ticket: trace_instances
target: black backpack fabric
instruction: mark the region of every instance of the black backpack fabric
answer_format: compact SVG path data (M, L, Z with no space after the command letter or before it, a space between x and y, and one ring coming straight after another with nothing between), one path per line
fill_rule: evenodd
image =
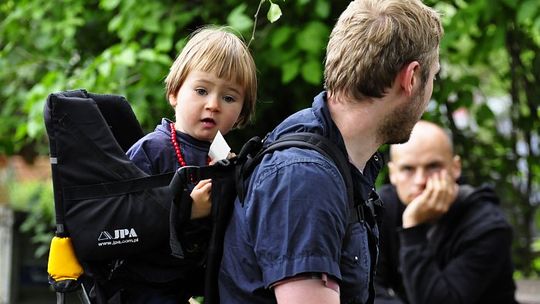
M352 216L349 221L363 221L365 205L354 203L354 188L348 160L345 153L323 136L312 133L293 133L285 136L268 146L264 146L264 141L256 137L247 142L235 158L221 161L211 166L198 167L186 166L175 172L152 176L147 175L128 159L124 152L136 141L143 136L143 132L126 99L122 96L93 94L82 89L51 94L48 98L44 110L45 123L49 140L57 226L56 236L71 236L76 257L85 265L120 259L152 250L164 242L169 242L172 255L184 261L186 265L203 265L206 273L204 287L205 303L219 303L217 279L223 248L223 239L237 196L243 201L245 184L250 174L265 154L292 147L297 147L315 150L334 162L345 182ZM185 244L190 242L190 231L186 227L189 217L190 203L187 183L211 177L212 183L211 237L205 256L192 256L185 249ZM106 275L101 277L100 284L106 284Z

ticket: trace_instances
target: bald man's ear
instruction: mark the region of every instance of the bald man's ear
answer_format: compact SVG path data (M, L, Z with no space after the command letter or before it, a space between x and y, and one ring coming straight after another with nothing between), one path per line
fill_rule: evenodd
M459 156L457 155L455 155L452 160L452 175L453 179L457 181L460 178L462 170L461 160Z
M395 174L397 169L395 164L393 162L389 162L388 164L389 172L389 177L391 184L395 185L396 181L395 180Z

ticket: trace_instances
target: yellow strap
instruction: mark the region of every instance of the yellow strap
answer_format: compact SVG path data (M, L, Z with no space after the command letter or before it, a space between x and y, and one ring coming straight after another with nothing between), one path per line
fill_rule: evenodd
M55 236L51 242L48 264L48 273L55 281L72 280L77 280L79 276L83 273L83 270L75 255L71 240L69 237L63 238Z

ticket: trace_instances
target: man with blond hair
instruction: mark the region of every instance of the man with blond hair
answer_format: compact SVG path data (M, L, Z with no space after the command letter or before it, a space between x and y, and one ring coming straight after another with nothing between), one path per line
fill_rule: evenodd
M377 296L375 302L380 304L401 303L516 303L514 298L515 286L512 278L513 272L511 257L512 230L498 205L499 200L491 188L485 186L477 188L456 182L461 176L461 158L454 154L451 140L441 127L426 121L420 121L415 125L408 143L390 146L389 173L391 184L381 187L380 195L385 207L385 213L380 232L381 249L376 280Z
M354 184L354 204L349 204L346 184L334 163L316 151L298 148L290 148L266 154L247 182L245 199L235 201L233 214L225 235L224 252L219 277L221 303L372 303L374 297L373 278L377 255L378 230L376 222L374 182L382 163L376 151L382 144L403 142L408 139L411 129L424 112L432 92L434 78L439 69L438 49L443 30L438 14L419 0L357 0L351 2L338 20L331 34L327 49L324 75L326 90L314 98L312 106L292 115L276 127L267 137L265 145L273 142L287 134L302 132L316 133L325 137L347 157Z

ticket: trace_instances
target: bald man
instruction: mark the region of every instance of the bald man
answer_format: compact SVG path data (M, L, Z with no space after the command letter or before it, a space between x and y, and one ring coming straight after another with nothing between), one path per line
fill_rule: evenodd
M441 127L426 121L420 121L414 126L408 143L390 146L389 174L391 185L382 186L380 196L384 203L385 213L380 233L381 252L375 281L377 293L376 303L515 303L515 285L512 278L513 270L511 255L512 230L499 207L499 202L494 192L488 187L473 188L469 185L458 185L457 181L461 174L461 158L454 154L451 140Z

